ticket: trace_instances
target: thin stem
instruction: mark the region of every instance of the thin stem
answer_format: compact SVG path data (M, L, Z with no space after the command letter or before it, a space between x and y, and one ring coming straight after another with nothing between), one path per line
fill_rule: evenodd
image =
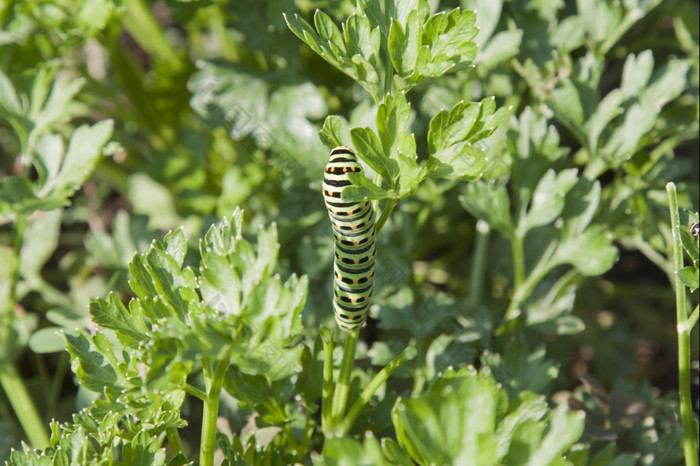
M70 358L68 353L64 352L60 357L57 364L48 394L49 404L53 408L50 412L54 412L58 402L66 373L70 366Z
M124 27L139 45L143 49L167 63L171 70L178 72L183 68L183 64L178 54L167 39L163 30L153 15L148 4L142 0L132 0L121 18Z
M697 305L695 308L688 319L687 324L688 331L692 331L693 327L694 328L698 321L699 315L699 309Z
M698 449L694 418L692 407L690 365L690 334L691 328L688 328L688 319L685 287L678 276L678 272L683 266L683 251L681 245L676 187L674 183L667 183L666 188L668 196L672 235L672 253L675 273L673 282L676 296L676 311L678 335L679 396L681 424L683 428L683 445L686 466L698 466Z
M337 432L338 436L344 436L352 427L357 417L366 404L370 401L376 391L385 383L389 376L399 368L403 364L407 361L413 359L417 353L415 347L409 346L402 351L402 353L389 363L379 372L375 376L365 389L362 392L340 425Z
M483 276L488 248L488 239L490 231L490 227L486 221L478 220L476 226L476 237L474 255L472 262L470 273L470 281L469 294L467 302L469 308L473 309L478 305L481 299Z
M524 239L517 232L509 236L511 244L514 276L514 288L517 289L521 287L525 279L524 243Z
M205 402L206 402L208 397L207 393L194 386L190 384L186 384L184 387L185 392Z
M504 317L503 322L497 331L497 334L501 334L507 329L503 326L510 321L516 318L520 315L520 308L522 304L531 294L537 285L556 264L549 261L558 246L558 242L552 242L542 255L539 260L526 279L520 286L515 289L513 297Z
M390 199L382 212L382 214L375 226L376 230L375 237L380 232L383 226L388 219L395 206L397 205L398 201L397 199Z
M174 455L180 454L185 455L184 448L179 434L178 429L170 427L171 428L166 428L166 433L170 447Z
M289 422L285 427L286 433L286 437L288 446L288 450L293 456L297 456L299 453L299 446L293 433L292 427Z
M29 394L14 364L8 361L3 361L0 365L0 383L18 418L27 437L33 448L42 449L48 448L50 443L44 424L35 407L34 403Z
M332 401L333 385L333 334L329 329L326 333L322 327L321 332L324 353L323 370L322 395L322 430L327 433L332 427L331 405Z
M355 329L347 333L338 381L336 383L331 410L332 425L336 427L343 416L345 412L349 390L350 382L350 376L353 368L355 352L359 334L359 329Z
M26 387L11 358L15 351L14 347L16 342L12 324L15 317L14 309L17 302L17 285L19 281L19 262L23 241L23 235L27 220L23 215L17 215L13 243L13 249L9 273L9 296L0 311L0 340L4 347L0 354L5 355L5 359L0 360L0 383L29 441L34 448L43 449L49 447L49 439L44 424Z
M306 421L303 433L302 440L299 447L299 456L304 457L308 451L308 446L309 440L313 434L314 426L313 417L309 414L311 414L307 409L306 414Z
M212 466L214 462L215 442L217 429L216 425L220 396L226 372L230 364L229 358L225 358L217 363L215 372L212 379L208 381L208 391L204 406L203 420L201 438L200 460L199 464L202 466ZM205 379L210 375L210 371L205 371Z

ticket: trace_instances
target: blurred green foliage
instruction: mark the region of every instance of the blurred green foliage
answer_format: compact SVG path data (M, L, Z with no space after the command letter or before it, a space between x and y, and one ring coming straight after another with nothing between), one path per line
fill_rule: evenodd
M402 464L459 463L462 458L482 458L479 464L672 465L681 462L676 376L672 241L664 186L671 180L677 184L685 229L698 217L698 4L681 0L563 1L420 0L372 1L271 0L197 1L28 0L0 3L0 456L15 465L35 462L117 460L125 464L185 464L197 456L204 391L218 361L232 362L224 378L216 447L229 464ZM373 198L388 218L378 238L378 268L370 322L361 334L350 393L353 402L381 368L412 343L418 354L377 391L346 438L325 439L319 429L322 351L318 327L334 327L331 306L333 241L320 190L329 145L352 145L366 164L369 178L354 177L348 198ZM697 306L697 238L685 232L680 239L691 260L680 275ZM698 361L697 327L691 336L693 361ZM21 442L48 449L43 460ZM18 410L17 393L35 408ZM585 421L563 406L586 412Z

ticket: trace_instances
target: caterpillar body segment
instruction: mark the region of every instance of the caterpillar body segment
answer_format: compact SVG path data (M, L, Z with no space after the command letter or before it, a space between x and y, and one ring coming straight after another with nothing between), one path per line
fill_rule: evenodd
M348 178L348 173L362 173L362 168L355 155L348 147L338 146L331 151L329 161L325 168L323 187L324 199L332 225L335 242L333 305L336 322L341 329L351 331L362 326L367 317L374 281L376 249L375 236L375 215L370 201L352 202L344 201L341 196L342 190L351 184Z

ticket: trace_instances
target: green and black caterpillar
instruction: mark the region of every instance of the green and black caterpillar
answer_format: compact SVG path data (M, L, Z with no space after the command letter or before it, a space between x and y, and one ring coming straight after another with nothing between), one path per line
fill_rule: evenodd
M369 301L374 285L375 259L376 254L374 209L369 201L355 202L345 202L341 200L341 193L345 187L351 185L347 173L361 173L362 169L354 153L348 147L338 146L331 151L329 161L325 168L323 184L323 195L332 225L335 239L334 283L333 287L334 295L333 304L335 317L338 325L342 330L351 331L362 326L368 314Z

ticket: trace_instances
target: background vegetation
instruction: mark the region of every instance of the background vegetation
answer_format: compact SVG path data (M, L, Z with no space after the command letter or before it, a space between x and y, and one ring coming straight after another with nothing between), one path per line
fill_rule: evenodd
M688 234L698 206L698 4L681 0L623 1L363 1L277 0L195 1L29 0L0 3L0 456L17 465L39 460L29 447L47 449L44 461L121 461L125 464L208 462L216 446L231 464L286 463L462 464L467 457L481 464L669 465L683 463L683 440L698 434L682 428L679 407L679 340L692 359L692 407L697 414L698 346L697 319L697 239ZM392 212L377 239L379 259L370 321L360 333L346 397L360 409L349 422L322 415L324 361L344 358L331 312L333 241L319 186L330 147L337 142L354 147L368 165L369 180L352 195L375 199L381 212ZM666 183L675 182L681 213L678 235L690 260L680 279L694 293L678 309L674 289L677 269ZM424 63L411 54L417 37L434 41ZM364 391L393 359L392 376L363 399ZM443 10L450 19L430 25L429 15ZM356 35L336 36L332 26L343 24ZM216 444L202 433L218 426ZM676 328L696 309L686 330Z

